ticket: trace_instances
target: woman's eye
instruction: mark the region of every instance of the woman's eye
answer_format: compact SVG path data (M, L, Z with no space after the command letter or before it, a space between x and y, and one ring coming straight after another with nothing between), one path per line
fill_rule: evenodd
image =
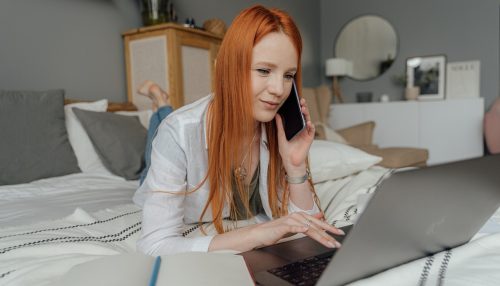
M270 71L266 69L256 69L259 74L264 75L269 75Z
M289 80L293 80L294 79L294 75L292 74L286 74L285 77L285 79Z

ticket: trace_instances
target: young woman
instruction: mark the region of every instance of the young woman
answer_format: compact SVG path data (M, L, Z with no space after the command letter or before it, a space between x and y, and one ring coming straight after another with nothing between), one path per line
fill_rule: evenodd
M245 251L261 246L273 244L285 236L296 233L303 233L328 247L341 246L326 231L338 234L343 232L323 222L321 213L307 167L307 157L314 135L314 130L305 101L301 99L301 106L307 122L305 129L290 141L286 141L281 119L276 113L290 93L294 79L299 90L301 86L301 38L297 28L290 16L279 10L255 6L242 11L235 19L226 34L219 50L216 65L214 93L173 112L160 125L152 145L151 162L146 178L134 197L134 201L143 207L142 237L138 242L138 249L150 255L161 255L170 253L192 251L211 251L225 249ZM239 220L257 222L246 227L234 228L233 222ZM200 225L205 235L192 237L188 234ZM210 226L215 230L210 233Z

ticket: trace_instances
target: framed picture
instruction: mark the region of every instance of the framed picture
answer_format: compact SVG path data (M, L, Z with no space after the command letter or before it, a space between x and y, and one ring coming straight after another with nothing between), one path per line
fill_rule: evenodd
M445 85L446 57L443 55L436 55L434 56L426 56L412 57L407 59L406 63L407 83L407 87L419 87L419 93L418 98L419 100L432 99L444 99L445 93Z

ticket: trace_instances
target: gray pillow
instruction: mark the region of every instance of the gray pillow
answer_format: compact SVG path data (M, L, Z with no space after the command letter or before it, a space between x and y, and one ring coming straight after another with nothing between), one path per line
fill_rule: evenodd
M38 179L63 175L80 172L75 155L68 139L65 123L64 102L64 90L38 91L12 91L0 90L0 185L27 183Z
M104 165L113 173L126 179L131 180L138 179L141 171L144 166L144 155L147 135L147 131L140 122L137 116L128 116L105 112L96 112L73 108L74 113L82 124L87 133Z

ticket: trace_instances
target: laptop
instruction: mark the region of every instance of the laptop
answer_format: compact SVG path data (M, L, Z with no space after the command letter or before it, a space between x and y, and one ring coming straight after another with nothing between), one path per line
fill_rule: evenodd
M342 243L342 247L337 250L328 249L310 238L305 237L242 253L253 274L257 285L343 285L378 273L393 267L461 245L469 241L500 206L500 156L489 156L481 158L397 173L382 182L353 227L345 229L347 233L346 238L334 236Z

